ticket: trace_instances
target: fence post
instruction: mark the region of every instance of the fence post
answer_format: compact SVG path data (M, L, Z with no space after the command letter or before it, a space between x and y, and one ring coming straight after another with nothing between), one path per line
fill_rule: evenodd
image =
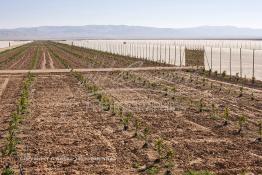
M211 46L211 73L213 70L213 48Z
M157 62L159 62L159 45L157 45Z
M162 63L162 47L160 43L159 48L159 50L160 54L159 52L160 56L160 63Z
M167 52L166 54L167 50L166 45L165 43L165 59L164 63L166 63L167 57Z
M139 58L138 53L139 52L138 49L138 42L136 45L136 54L137 56L135 57Z
M181 68L182 66L182 50L181 49L182 49L180 44L180 66Z
M171 61L171 52L170 54L171 50L170 46L171 48L171 46L169 44L169 64L171 64L170 59Z
M230 78L231 80L232 72L232 62L231 64L232 58L232 48L230 48Z
M175 44L175 60L174 63L176 67L177 54L177 46Z
M139 46L139 59L143 58L142 57L142 53L141 44L139 44L138 48Z
M240 48L240 76L242 79L242 48Z
M132 51L131 46L131 42L129 46L129 52L128 54L131 58L131 49Z
M145 55L147 61L148 58L148 51L147 42L146 45L146 54Z
M222 50L220 46L220 75L222 72L221 73L222 69L221 71L222 62Z
M252 76L252 81L256 80L255 79L255 49L253 49L253 63Z
M155 61L154 56L154 45L153 43L152 55L152 60Z

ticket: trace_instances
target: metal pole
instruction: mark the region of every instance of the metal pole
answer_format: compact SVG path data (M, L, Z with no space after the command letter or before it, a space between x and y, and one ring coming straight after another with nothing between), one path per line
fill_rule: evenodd
M169 46L169 64L171 64L170 60L171 62L171 52L170 54L171 50L170 45Z
M232 49L230 47L230 79L232 75L232 62L231 64L232 58Z
M155 61L154 56L154 44L153 44L152 57L153 61Z
M240 76L242 79L242 48L240 48Z
M254 81L255 77L255 50L253 48L253 66L252 75L253 73L252 78Z
M138 58L138 43L136 46L136 58Z
M157 45L157 63L159 60L159 45Z
M222 73L221 71L221 67L222 65L221 66L222 62L221 59L222 61L222 50L220 46L220 75Z
M177 54L177 46L175 44L175 59L174 63L176 66Z
M182 50L181 49L182 49L180 44L180 66L181 68L182 66Z
M167 54L167 52L166 54L167 50L166 45L165 43L165 62L166 64Z
M129 55L131 58L132 56L132 44L130 40L130 42Z
M148 53L147 54L148 50L148 46L146 42L145 47L146 47L145 50L145 57L147 61L147 57Z
M159 52L160 56L160 63L162 63L162 47L160 43L159 48L159 50L160 54Z
M211 73L213 69L213 48L211 46Z

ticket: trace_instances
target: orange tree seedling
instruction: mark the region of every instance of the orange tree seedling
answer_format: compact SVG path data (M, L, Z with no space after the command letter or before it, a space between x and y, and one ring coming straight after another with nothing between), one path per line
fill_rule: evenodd
M243 129L243 125L246 123L246 119L247 120L245 115L243 115L239 118L238 123L239 127L238 134L240 134Z
M148 138L150 131L148 127L146 127L143 131L143 135L144 143L143 148L148 148L149 144L148 142Z
M224 126L227 126L229 121L229 118L230 116L228 107L227 106L224 110L223 119L224 117Z

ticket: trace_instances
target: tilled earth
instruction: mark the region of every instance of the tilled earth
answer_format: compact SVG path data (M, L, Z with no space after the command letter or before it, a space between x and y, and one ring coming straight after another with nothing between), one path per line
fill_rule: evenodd
M156 148L156 140L162 139L167 146L175 151L175 156L171 159L174 163L172 174L182 174L188 170L207 170L217 174L238 174L245 173L262 174L262 143L255 140L259 137L258 130L258 124L262 119L262 100L261 89L243 87L218 81L180 70L175 71L165 70L149 70L145 71L118 71L82 73L88 84L96 85L102 93L113 99L116 105L133 114L127 131L123 131L123 120L110 110L105 110L95 95L75 78L72 73L44 73L36 75L30 88L28 113L20 124L17 133L18 142L16 160L2 155L0 161L0 173L9 163L16 173L23 172L27 174L136 174L164 174L168 168L157 161L158 155ZM0 69L26 69L32 65L37 69L48 69L92 67L109 67L114 59L120 62L113 67L124 67L137 61L133 58L126 57L121 63L121 57L80 48L57 44L40 43L38 47L39 57L35 57L37 48L30 46L27 50L22 47L0 55L0 61L6 60L6 64L0 64ZM23 83L26 75L18 74L0 75L0 150L6 146L8 129L12 113L17 110L17 104L20 97ZM140 137L134 137L135 129L133 119L137 119L143 124L139 130ZM148 148L144 148L143 131L145 127L149 129ZM246 120L241 133L238 133L240 116L245 116ZM229 109L228 125L224 125L225 108ZM159 63L145 62L148 67ZM158 170L154 172L151 165Z

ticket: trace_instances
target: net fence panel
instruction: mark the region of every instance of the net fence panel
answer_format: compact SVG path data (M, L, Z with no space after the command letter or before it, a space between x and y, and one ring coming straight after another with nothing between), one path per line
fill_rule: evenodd
M255 51L255 78L259 80L262 80L262 50L257 50L259 51Z
M253 74L253 49L255 49L255 56L254 58L255 62L254 69L255 67L254 75L256 79L262 80L262 41L241 41L225 40L221 41L217 40L180 40L77 40L79 41L70 40L66 41L58 41L61 43L72 45L72 43L76 46L108 52L122 55L135 57L160 62L160 59L164 63L169 63L176 66L185 66L185 48L194 49L205 49L205 57L204 61L206 70L212 69L212 71L216 71L219 73L225 71L229 76L230 72L230 64L231 66L231 75L238 75L247 78L252 78ZM0 41L0 47L9 47L9 41ZM10 41L11 45L18 44L13 41ZM220 61L220 46L221 48L221 64ZM230 47L231 49L231 65L230 62ZM240 48L242 48L241 55L241 60L240 57ZM211 47L212 49L212 58L211 55Z

